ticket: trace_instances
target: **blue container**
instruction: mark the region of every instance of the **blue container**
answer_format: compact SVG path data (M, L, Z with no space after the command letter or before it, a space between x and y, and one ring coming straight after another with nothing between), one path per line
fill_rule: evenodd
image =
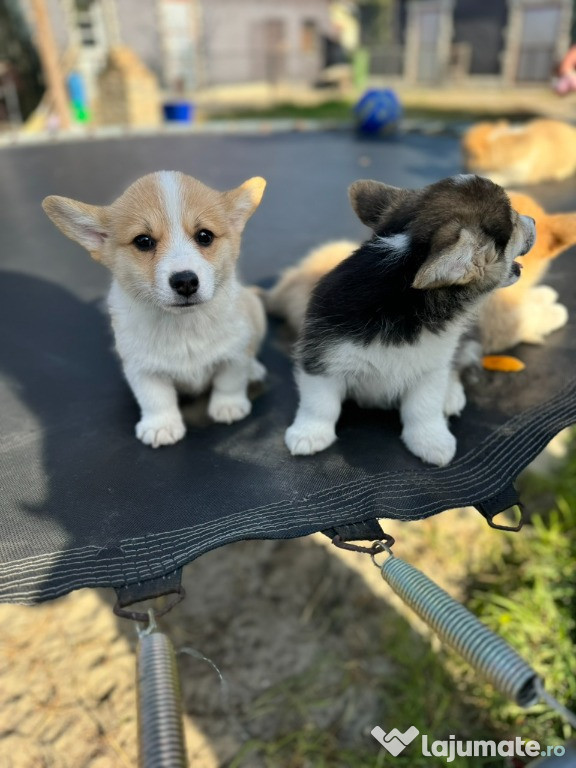
M88 102L85 83L82 75L77 72L71 72L67 79L68 90L71 102L79 107L79 108L86 109L88 105Z
M396 131L402 113L402 108L398 97L392 89L371 89L365 92L354 108L358 130L364 134L373 135L380 135Z
M193 121L194 117L194 105L189 102L175 102L164 104L163 111L165 120L171 122L184 122L189 123Z

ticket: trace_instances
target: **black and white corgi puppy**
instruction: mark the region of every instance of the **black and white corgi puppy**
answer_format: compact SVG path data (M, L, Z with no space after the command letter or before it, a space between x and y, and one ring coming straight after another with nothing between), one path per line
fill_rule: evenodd
M343 400L350 398L365 407L399 407L403 428L401 437L409 450L424 461L441 467L453 460L457 442L448 427L447 417L459 414L465 406L465 393L452 365L461 336L476 316L485 298L497 288L512 284L520 276L520 264L514 260L530 251L535 238L534 219L515 213L504 190L487 179L472 175L460 175L437 182L420 190L401 189L370 180L354 182L349 191L352 206L362 222L372 229L373 236L314 284L296 350L296 377L301 398L295 420L286 433L285 442L293 455L312 454L325 449L337 439L335 429Z

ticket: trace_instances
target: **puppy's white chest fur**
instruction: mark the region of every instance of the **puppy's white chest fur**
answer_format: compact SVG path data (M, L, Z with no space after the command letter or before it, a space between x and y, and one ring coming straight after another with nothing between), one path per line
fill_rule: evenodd
M244 353L249 343L252 331L244 314L237 308L238 286L233 287L207 303L185 310L179 315L172 314L134 300L124 292L118 283L114 282L109 295L109 306L118 350L127 373L136 371L170 380L179 391L197 395L207 389L219 364L236 359Z
M455 351L457 343L463 329L462 322L452 325L440 334L434 334L426 330L421 333L417 342L411 345L388 346L377 341L364 345L349 341L342 341L331 354L328 363L329 375L343 376L346 383L347 395L355 399L360 405L368 407L387 407L396 405L403 395L416 382L430 372L449 365Z

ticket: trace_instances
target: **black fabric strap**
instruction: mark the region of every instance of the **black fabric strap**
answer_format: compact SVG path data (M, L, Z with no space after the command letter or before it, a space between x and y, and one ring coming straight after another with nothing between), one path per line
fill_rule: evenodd
M133 604L167 595L174 594L180 595L182 592L181 582L182 570L179 569L162 577L116 589L117 600L117 604L116 608L122 611Z
M372 518L364 521L334 527L323 530L322 533L332 540L338 535L343 542L366 540L367 541L383 540L386 537L377 519Z
M519 531L523 524L523 506L521 502L517 490L511 482L504 490L480 503L476 503L475 507L483 516L492 527L504 530ZM495 517L506 510L516 506L520 509L521 517L517 525L504 526L493 522Z

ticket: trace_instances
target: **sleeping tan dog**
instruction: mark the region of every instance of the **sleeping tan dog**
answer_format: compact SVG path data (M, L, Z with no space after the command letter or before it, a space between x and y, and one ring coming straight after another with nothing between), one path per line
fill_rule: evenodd
M576 170L576 129L567 123L549 119L535 119L524 124L512 125L507 121L487 122L478 123L470 128L463 137L461 145L465 167L471 172L486 176L496 183L504 186L520 184L532 184L547 180L560 180L570 177Z
M522 259L523 277L513 285L492 293L483 308L479 321L483 352L498 352L522 342L538 344L543 342L546 336L566 323L568 316L566 308L557 302L557 294L550 286L538 285L552 259L576 243L576 213L549 215L528 195L511 192L509 196L513 207L521 214L535 218L537 235L535 246ZM302 326L309 297L318 280L358 248L358 244L351 241L338 241L328 243L314 250L295 266L286 270L278 282L264 297L269 313L283 317L297 334Z

